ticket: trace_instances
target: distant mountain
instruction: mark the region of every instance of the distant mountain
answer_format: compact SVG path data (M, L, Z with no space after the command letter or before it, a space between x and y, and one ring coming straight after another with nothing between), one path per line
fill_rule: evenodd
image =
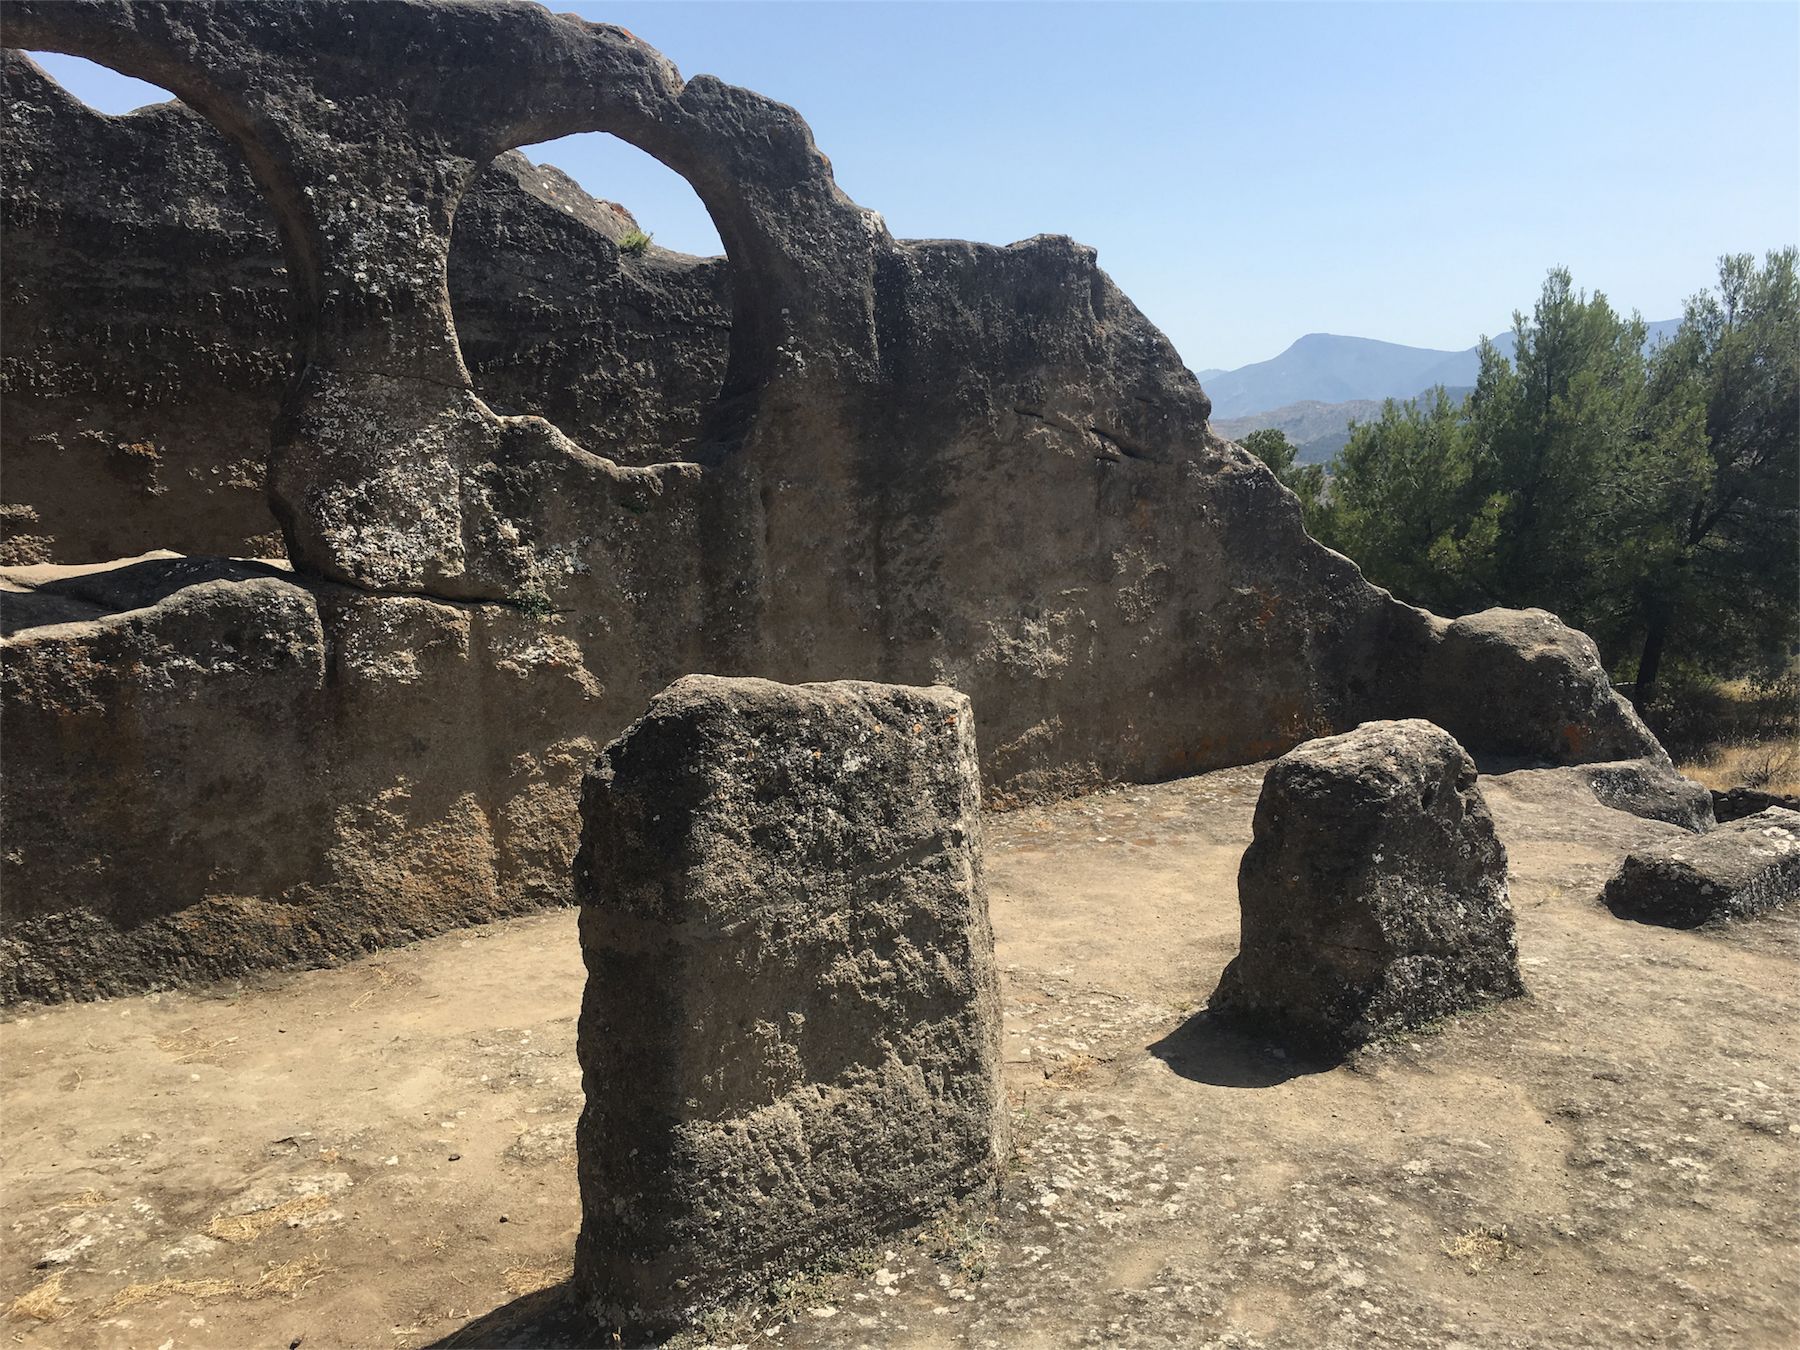
M1232 370L1197 373L1212 401L1215 419L1234 420L1256 413L1267 415L1305 403L1333 404L1391 398L1408 399L1438 384L1450 387L1473 386L1479 368L1479 347L1456 351L1413 347L1371 339L1316 333L1303 336L1276 358ZM1678 319L1648 324L1651 345L1676 331ZM1503 356L1512 356L1514 336L1506 332L1493 340Z
M1326 463L1347 443L1350 422L1370 422L1380 417L1383 401L1376 398L1333 403L1324 403L1310 400L1236 418L1214 418L1211 424L1216 431L1235 442L1254 431L1269 428L1280 429L1297 449L1297 463ZM1453 400L1460 400L1471 391L1467 386L1446 389Z
M1432 372L1455 360L1462 353L1412 347L1370 339L1315 333L1300 338L1278 357L1202 379L1217 417L1230 418L1305 402L1330 403L1412 395L1424 387Z

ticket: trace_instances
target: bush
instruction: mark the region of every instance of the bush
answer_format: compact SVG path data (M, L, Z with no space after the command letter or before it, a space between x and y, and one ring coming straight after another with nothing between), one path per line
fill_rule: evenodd
M1781 793L1800 791L1800 669L1770 680L1714 681L1687 668L1672 675L1646 716L1684 773L1717 790L1746 787Z

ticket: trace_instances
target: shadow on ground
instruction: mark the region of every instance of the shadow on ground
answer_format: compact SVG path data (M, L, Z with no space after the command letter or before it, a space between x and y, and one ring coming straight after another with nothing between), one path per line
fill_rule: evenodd
M1167 1064L1180 1077L1210 1085L1234 1088L1268 1088L1301 1076L1324 1072L1336 1067L1336 1061L1296 1057L1268 1044L1261 1038L1229 1026L1204 1009L1190 1016L1181 1026L1147 1048L1149 1053Z
M579 1311L571 1283L567 1281L520 1297L468 1323L447 1336L431 1343L425 1350L573 1350L590 1346L615 1350L625 1343L599 1328Z

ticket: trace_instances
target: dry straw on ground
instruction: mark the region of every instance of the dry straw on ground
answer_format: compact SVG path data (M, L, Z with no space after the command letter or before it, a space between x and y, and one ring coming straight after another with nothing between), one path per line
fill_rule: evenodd
M66 1316L70 1310L70 1305L62 1300L64 1274L57 1272L32 1289L14 1299L8 1307L8 1316L15 1319L54 1322Z
M573 1272L572 1263L563 1262L541 1266L512 1266L502 1272L502 1280L505 1288L512 1296L524 1296L556 1285L572 1277Z
M1075 1053L1045 1073L1046 1079L1065 1085L1079 1084L1089 1078L1105 1061L1085 1053Z
M1513 1259L1518 1253L1505 1227L1478 1227L1466 1231L1454 1239L1442 1244L1443 1254L1451 1259L1464 1262L1471 1273L1478 1273L1487 1265Z
M329 1271L321 1257L310 1256L270 1266L255 1281L245 1282L218 1278L193 1280L169 1279L128 1285L115 1294L101 1311L101 1316L110 1316L128 1307L175 1297L203 1300L234 1296L245 1299L256 1299L272 1295L295 1296Z
M239 1243L252 1241L274 1228L296 1222L309 1215L318 1213L329 1207L330 1199L327 1195L308 1195L289 1200L263 1210L241 1215L217 1215L209 1222L204 1231L207 1236L227 1242Z

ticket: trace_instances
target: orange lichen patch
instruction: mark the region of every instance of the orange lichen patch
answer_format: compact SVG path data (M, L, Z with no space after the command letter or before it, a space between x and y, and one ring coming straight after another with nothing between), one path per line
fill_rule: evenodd
M1570 755L1581 755L1584 744L1591 733L1585 725L1577 723L1568 723L1561 730L1561 737Z
M1262 602L1260 610L1253 621L1259 630L1266 630L1277 614L1282 598L1275 594L1258 589L1257 594Z

